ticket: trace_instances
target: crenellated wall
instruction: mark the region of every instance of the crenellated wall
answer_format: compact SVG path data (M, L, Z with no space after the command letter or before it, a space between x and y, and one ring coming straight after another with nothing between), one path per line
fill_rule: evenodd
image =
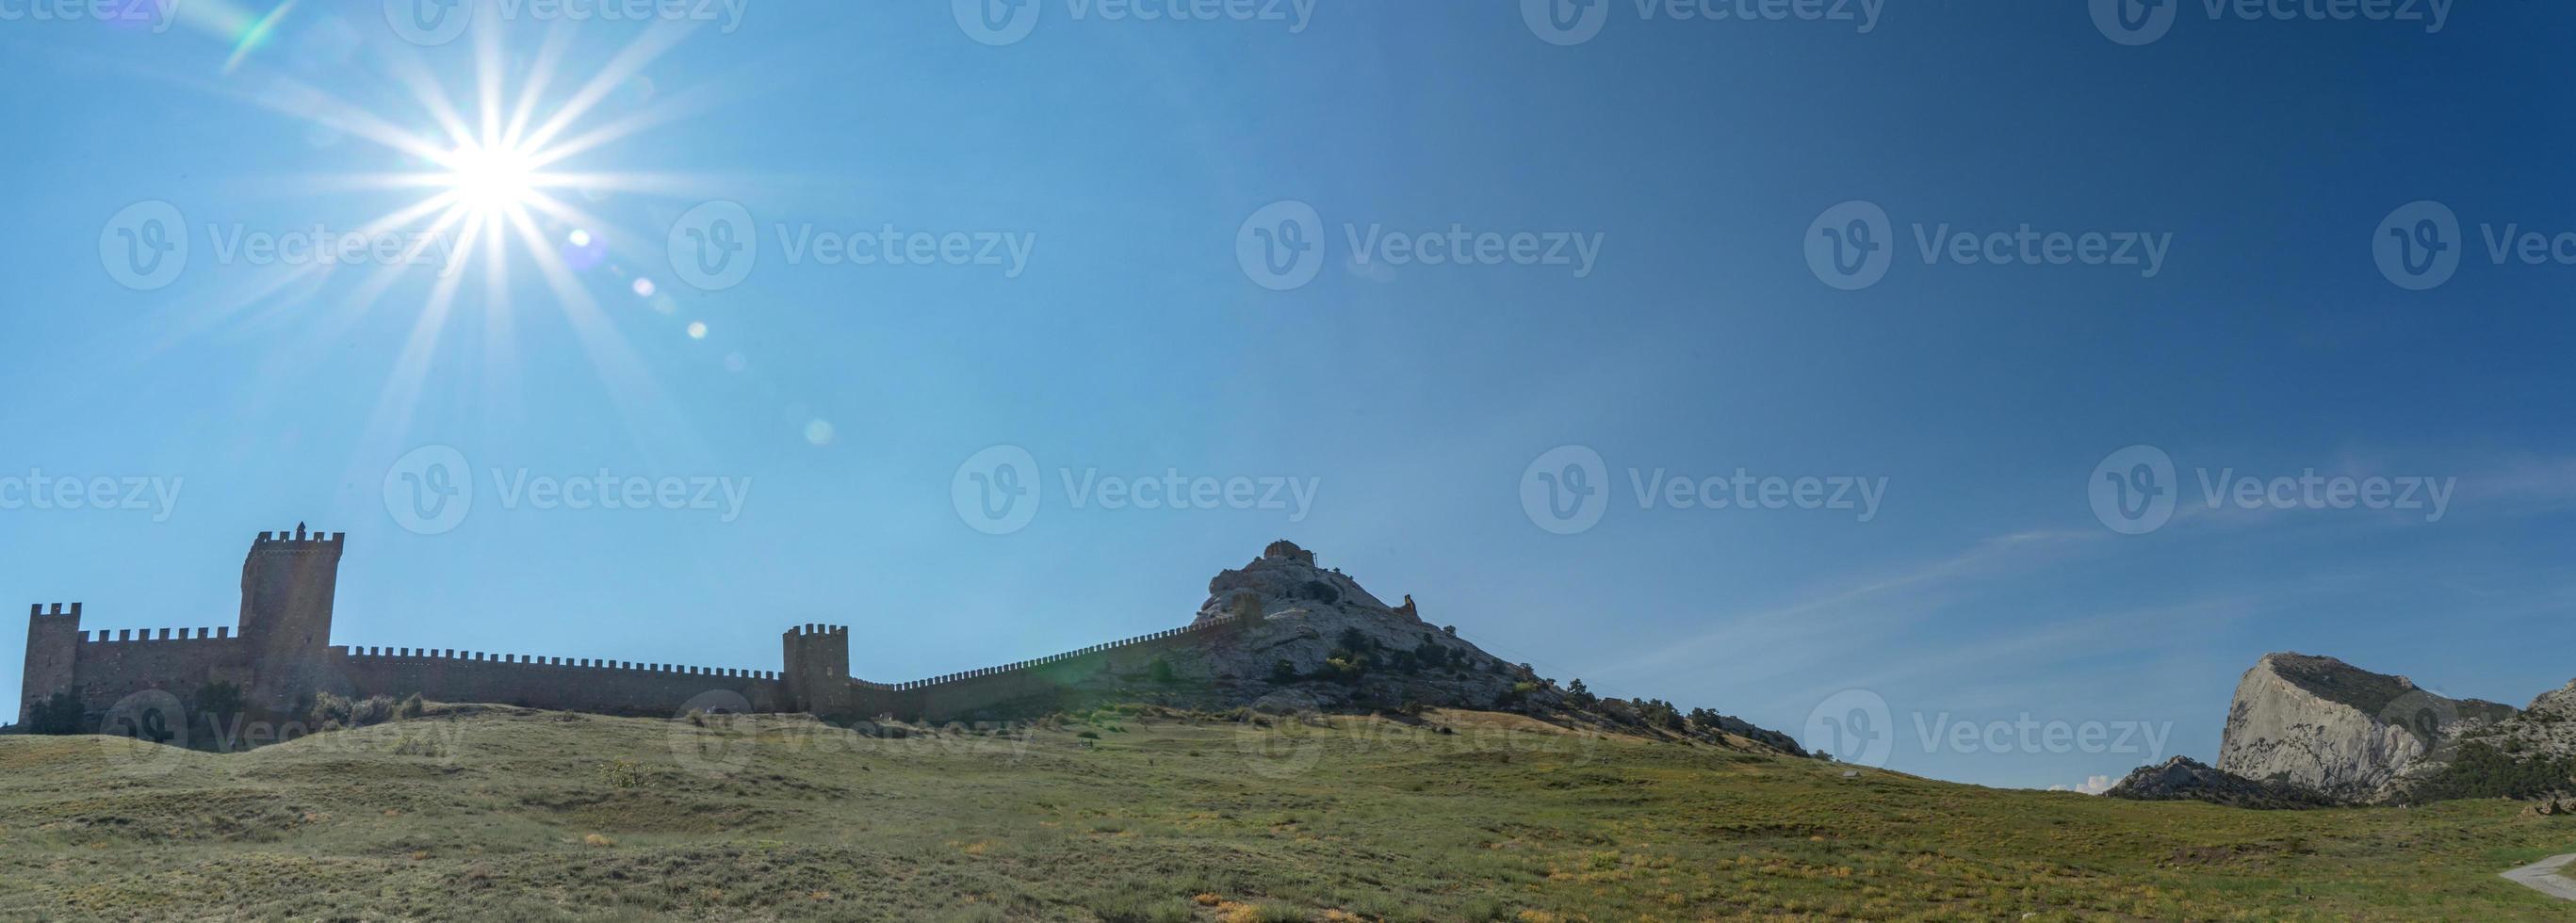
M240 627L84 631L80 603L31 609L21 716L55 691L73 691L94 719L127 695L157 688L189 701L209 682L228 682L242 687L258 707L287 709L319 692L523 705L540 708L621 714L675 714L708 692L733 691L754 711L800 711L829 716L893 715L913 720L973 720L985 714L1041 710L1114 669L1128 673L1157 653L1203 642L1236 624L1230 616L1205 619L1192 625L1019 662L898 684L873 683L849 676L849 627L811 624L789 629L782 637L782 671L759 671L433 649L328 646L336 573L345 540L342 533L308 534L300 524L295 532L262 533L245 560Z
M1115 668L1139 669L1156 654L1204 643L1212 636L1233 627L1229 616L1186 626L1025 661L886 686L863 684L857 692L865 713L888 713L907 719L940 721L972 718L979 714L1020 713L1050 710L1069 691ZM870 712L869 703L882 706Z
M719 690L740 693L754 711L779 711L785 701L784 684L777 672L557 657L536 657L422 649L373 647L333 650L356 695L406 696L415 693L437 701L510 704L536 708L616 714L676 715L701 694Z

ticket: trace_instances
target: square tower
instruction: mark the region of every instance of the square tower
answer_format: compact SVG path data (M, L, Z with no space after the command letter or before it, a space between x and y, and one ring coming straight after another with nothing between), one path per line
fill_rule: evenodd
M789 629L783 636L784 682L788 709L823 716L844 715L856 705L849 669L849 635L847 626L809 624Z
M306 691L296 677L305 677L326 665L335 602L337 569L343 552L345 533L307 533L300 523L295 533L260 533L246 558L241 579L240 636L258 683L270 695L281 696Z

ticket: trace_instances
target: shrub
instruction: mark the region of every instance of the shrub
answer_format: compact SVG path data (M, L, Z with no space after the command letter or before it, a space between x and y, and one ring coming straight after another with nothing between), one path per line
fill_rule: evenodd
M612 788L629 789L640 787L644 780L640 767L633 761L622 757L598 765L594 771L600 781Z
M1598 699L1589 691L1587 686L1579 677L1572 680L1567 688L1567 700L1577 708L1590 708Z
M1177 678L1173 667L1168 659L1158 655L1152 661L1150 667L1150 675L1153 682L1166 685L1175 683Z
M397 709L397 716L404 719L418 718L425 714L426 708L426 702L420 694L415 693L402 701Z
M1273 682L1284 683L1293 683L1298 681L1301 677L1294 664L1287 659L1280 659L1274 665L1269 676Z
M49 697L36 703L30 710L30 719L26 727L28 734L67 735L80 733L85 717L84 710L79 700L70 691L58 691Z

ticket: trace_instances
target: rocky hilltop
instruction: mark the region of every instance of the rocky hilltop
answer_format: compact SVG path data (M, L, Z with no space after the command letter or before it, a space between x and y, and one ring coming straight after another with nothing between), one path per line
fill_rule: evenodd
M2255 809L2291 809L2335 806L2338 802L2329 796L2289 783L2256 781L2177 755L2161 765L2141 767L2103 794L2110 797L2149 801L2194 800Z
M1701 721L1686 721L1670 703L1600 699L1487 652L1459 635L1456 626L1427 623L1409 594L1391 606L1337 569L1321 566L1313 553L1283 539L1241 567L1223 570L1212 579L1193 624L1229 623L1196 643L1158 650L1150 659L1129 658L1097 673L1069 678L1056 706L1125 699L1204 709L1357 710L1431 707L1520 712L1562 723L1629 729L1805 755L1793 738L1731 717L1706 712Z
M2230 705L2215 768L2181 759L2137 771L2106 794L2143 800L2186 798L2259 807L2301 807L2322 804L2384 804L2466 797L2552 797L2576 790L2576 684L2540 696L2525 710L2483 700L2449 698L2422 688L2407 677L2366 671L2334 658L2287 652L2264 655L2240 680Z

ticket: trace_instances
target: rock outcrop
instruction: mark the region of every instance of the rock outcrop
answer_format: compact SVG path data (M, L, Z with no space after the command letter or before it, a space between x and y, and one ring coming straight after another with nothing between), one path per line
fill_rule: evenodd
M2371 673L2330 657L2277 653L2264 656L2238 683L2223 734L2217 768L2250 780L2293 784L2344 802L2382 802L2394 796L2399 777L2464 729L2509 718L2515 710L2492 702L2452 699L2424 690L2405 677Z
M2148 801L2193 800L2253 809L2300 809L2338 806L2335 798L2289 783L2256 781L2178 755L2159 766L2140 767L2104 793L2106 797Z

